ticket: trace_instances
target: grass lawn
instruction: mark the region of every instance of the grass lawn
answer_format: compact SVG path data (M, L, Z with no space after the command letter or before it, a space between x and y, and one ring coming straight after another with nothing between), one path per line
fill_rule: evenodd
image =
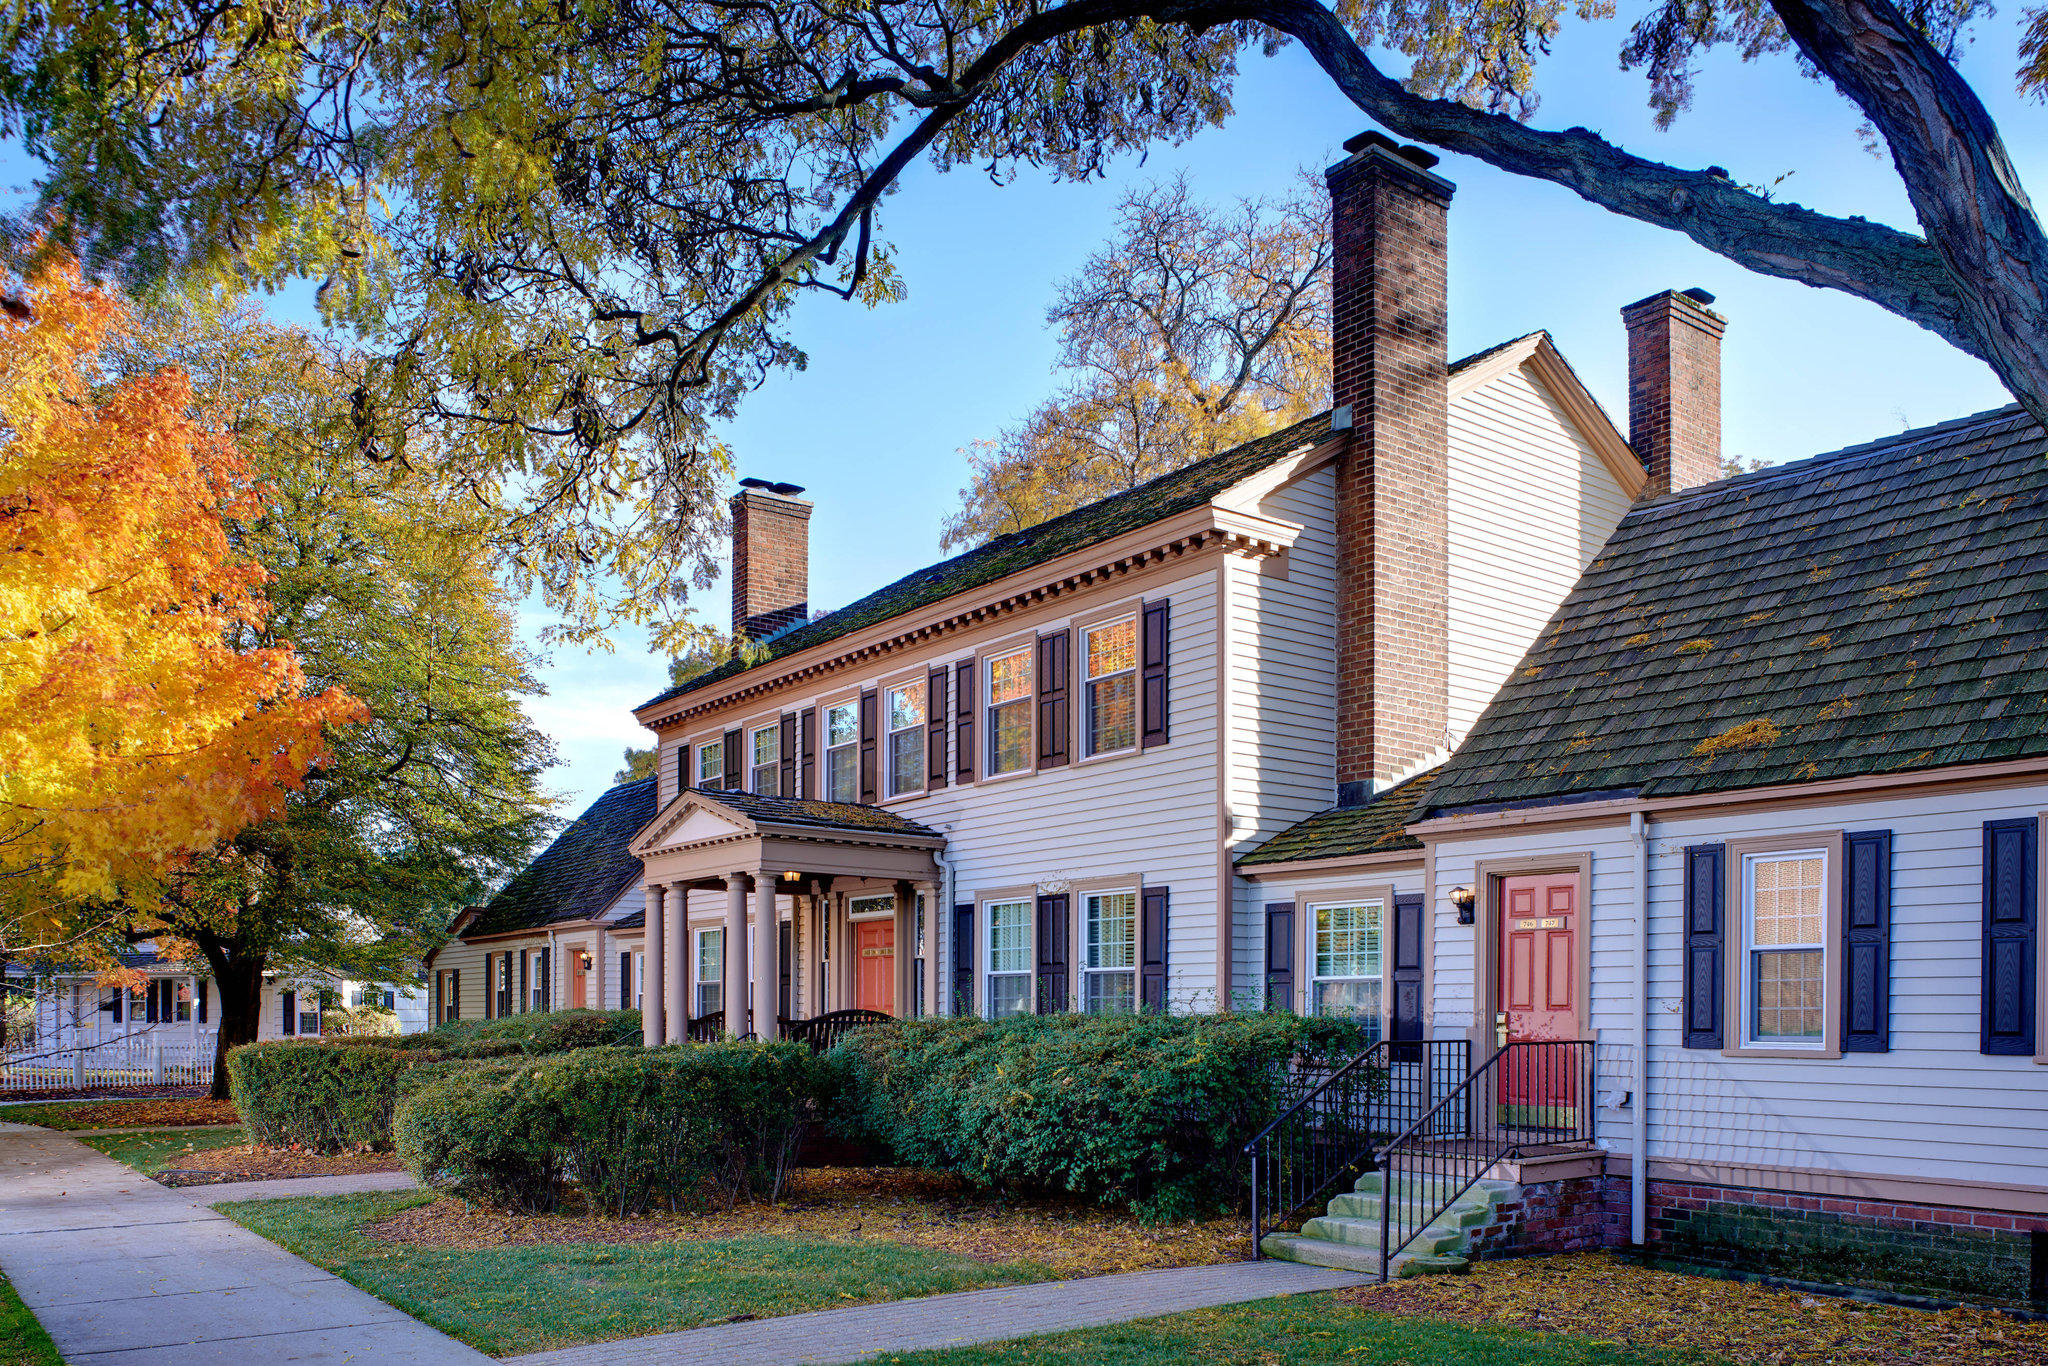
M837 1242L810 1237L755 1236L713 1240L636 1243L546 1243L475 1249L425 1247L367 1238L360 1228L429 1202L430 1195L404 1193L246 1202L221 1206L226 1215L393 1305L492 1355L508 1355L601 1340L670 1331L743 1317L762 1317L1048 1279L1053 1275L1044 1263L1017 1261L992 1264L963 1255L888 1241Z
M65 1366L47 1332L23 1304L5 1277L0 1275L0 1366Z
M224 1126L216 1131L152 1131L88 1136L78 1140L146 1174L151 1174L165 1167L186 1165L192 1155L216 1149L245 1145L248 1140L241 1126Z
M1346 1306L1326 1292L1190 1312L1109 1327L962 1348L884 1355L871 1360L896 1366L1127 1366L1719 1366L1719 1359L1692 1352L1647 1350L1580 1338L1377 1315Z

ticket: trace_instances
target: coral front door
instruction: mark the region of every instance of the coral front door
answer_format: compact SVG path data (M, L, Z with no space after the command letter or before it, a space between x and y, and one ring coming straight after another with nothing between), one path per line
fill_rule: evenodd
M857 964L856 1006L893 1015L895 1011L895 926L892 920L875 920L854 923Z
M575 1009L583 1009L588 1007L588 971L585 952L573 949L570 954L570 1006Z
M1504 1044L1538 1045L1514 1049L1501 1062L1501 1100L1508 1122L1545 1127L1569 1127L1575 1122L1578 1080L1573 1050L1539 1046L1581 1038L1577 936L1580 916L1578 879L1573 873L1505 877L1498 884L1500 1041Z

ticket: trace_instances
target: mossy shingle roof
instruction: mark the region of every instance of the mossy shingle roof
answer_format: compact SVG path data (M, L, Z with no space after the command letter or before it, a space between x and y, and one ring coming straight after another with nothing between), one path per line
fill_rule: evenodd
M689 793L713 800L762 823L932 838L939 838L939 832L905 818L893 810L870 805L809 799L796 799L717 790L691 788Z
M1455 754L1438 770L1418 813L1619 793L1676 795L2035 756L2048 752L2048 453L2040 428L2016 408L1969 417L1642 503L1628 514Z
M1386 852L1421 849L1423 844L1405 831L1436 770L1429 770L1400 782L1366 803L1349 807L1338 807L1316 814L1279 833L1236 861L1239 867L1358 856Z
M487 903L474 921L463 932L463 938L535 928L556 922L598 916L643 874L640 860L629 852L629 841L655 816L657 780L652 777L611 787Z

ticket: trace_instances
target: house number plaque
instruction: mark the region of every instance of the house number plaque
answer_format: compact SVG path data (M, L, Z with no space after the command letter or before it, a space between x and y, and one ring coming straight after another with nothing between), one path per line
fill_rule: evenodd
M875 958L894 957L894 947L868 947L861 950L862 958Z
M1515 923L1515 929L1519 931L1527 931L1564 928L1565 922L1564 917L1543 917L1530 919L1518 919Z

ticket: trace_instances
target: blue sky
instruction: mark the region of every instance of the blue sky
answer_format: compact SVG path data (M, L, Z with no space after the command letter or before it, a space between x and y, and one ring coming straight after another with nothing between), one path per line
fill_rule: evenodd
M1216 198L1284 192L1299 166L1326 166L1367 122L1297 49L1245 61L1230 120L1180 146L1125 161L1103 183L1061 184L1028 170L1000 188L972 171L913 170L883 212L909 298L876 311L826 298L807 300L794 321L809 367L767 382L726 431L740 458L738 473L800 482L814 501L811 603L834 608L939 556L939 527L965 477L960 449L1018 419L1048 393L1053 346L1042 315L1053 288L1104 238L1115 201L1129 184L1185 169L1198 192ZM1723 420L1729 452L1777 462L2008 402L1988 369L1907 322L1843 296L1752 275L1672 234L1611 216L1564 191L1449 156L1438 169L1460 187L1451 209L1451 339L1453 356L1545 327L1610 413L1625 417L1621 305L1662 288L1706 287L1728 319ZM1905 197L1888 163L1863 149L1853 108L1779 55L1749 65L1718 56L1703 72L1695 105L1668 133L1655 130L1640 76L1615 70L1623 23L1569 26L1542 69L1541 127L1587 126L1639 153L1684 166L1723 165L1742 183L1778 184L1776 197L1911 228ZM666 666L640 639L622 636L608 653L555 647L541 673L549 692L529 706L564 761L551 778L569 816L608 785L625 747L648 742L629 710L665 685ZM2048 141L2035 135L2041 111L2012 93L2016 24L2005 18L1981 25L1961 64L2000 121L2024 181L2048 185ZM708 621L723 625L729 603L722 582L697 604ZM536 636L547 617L530 604L523 623Z

